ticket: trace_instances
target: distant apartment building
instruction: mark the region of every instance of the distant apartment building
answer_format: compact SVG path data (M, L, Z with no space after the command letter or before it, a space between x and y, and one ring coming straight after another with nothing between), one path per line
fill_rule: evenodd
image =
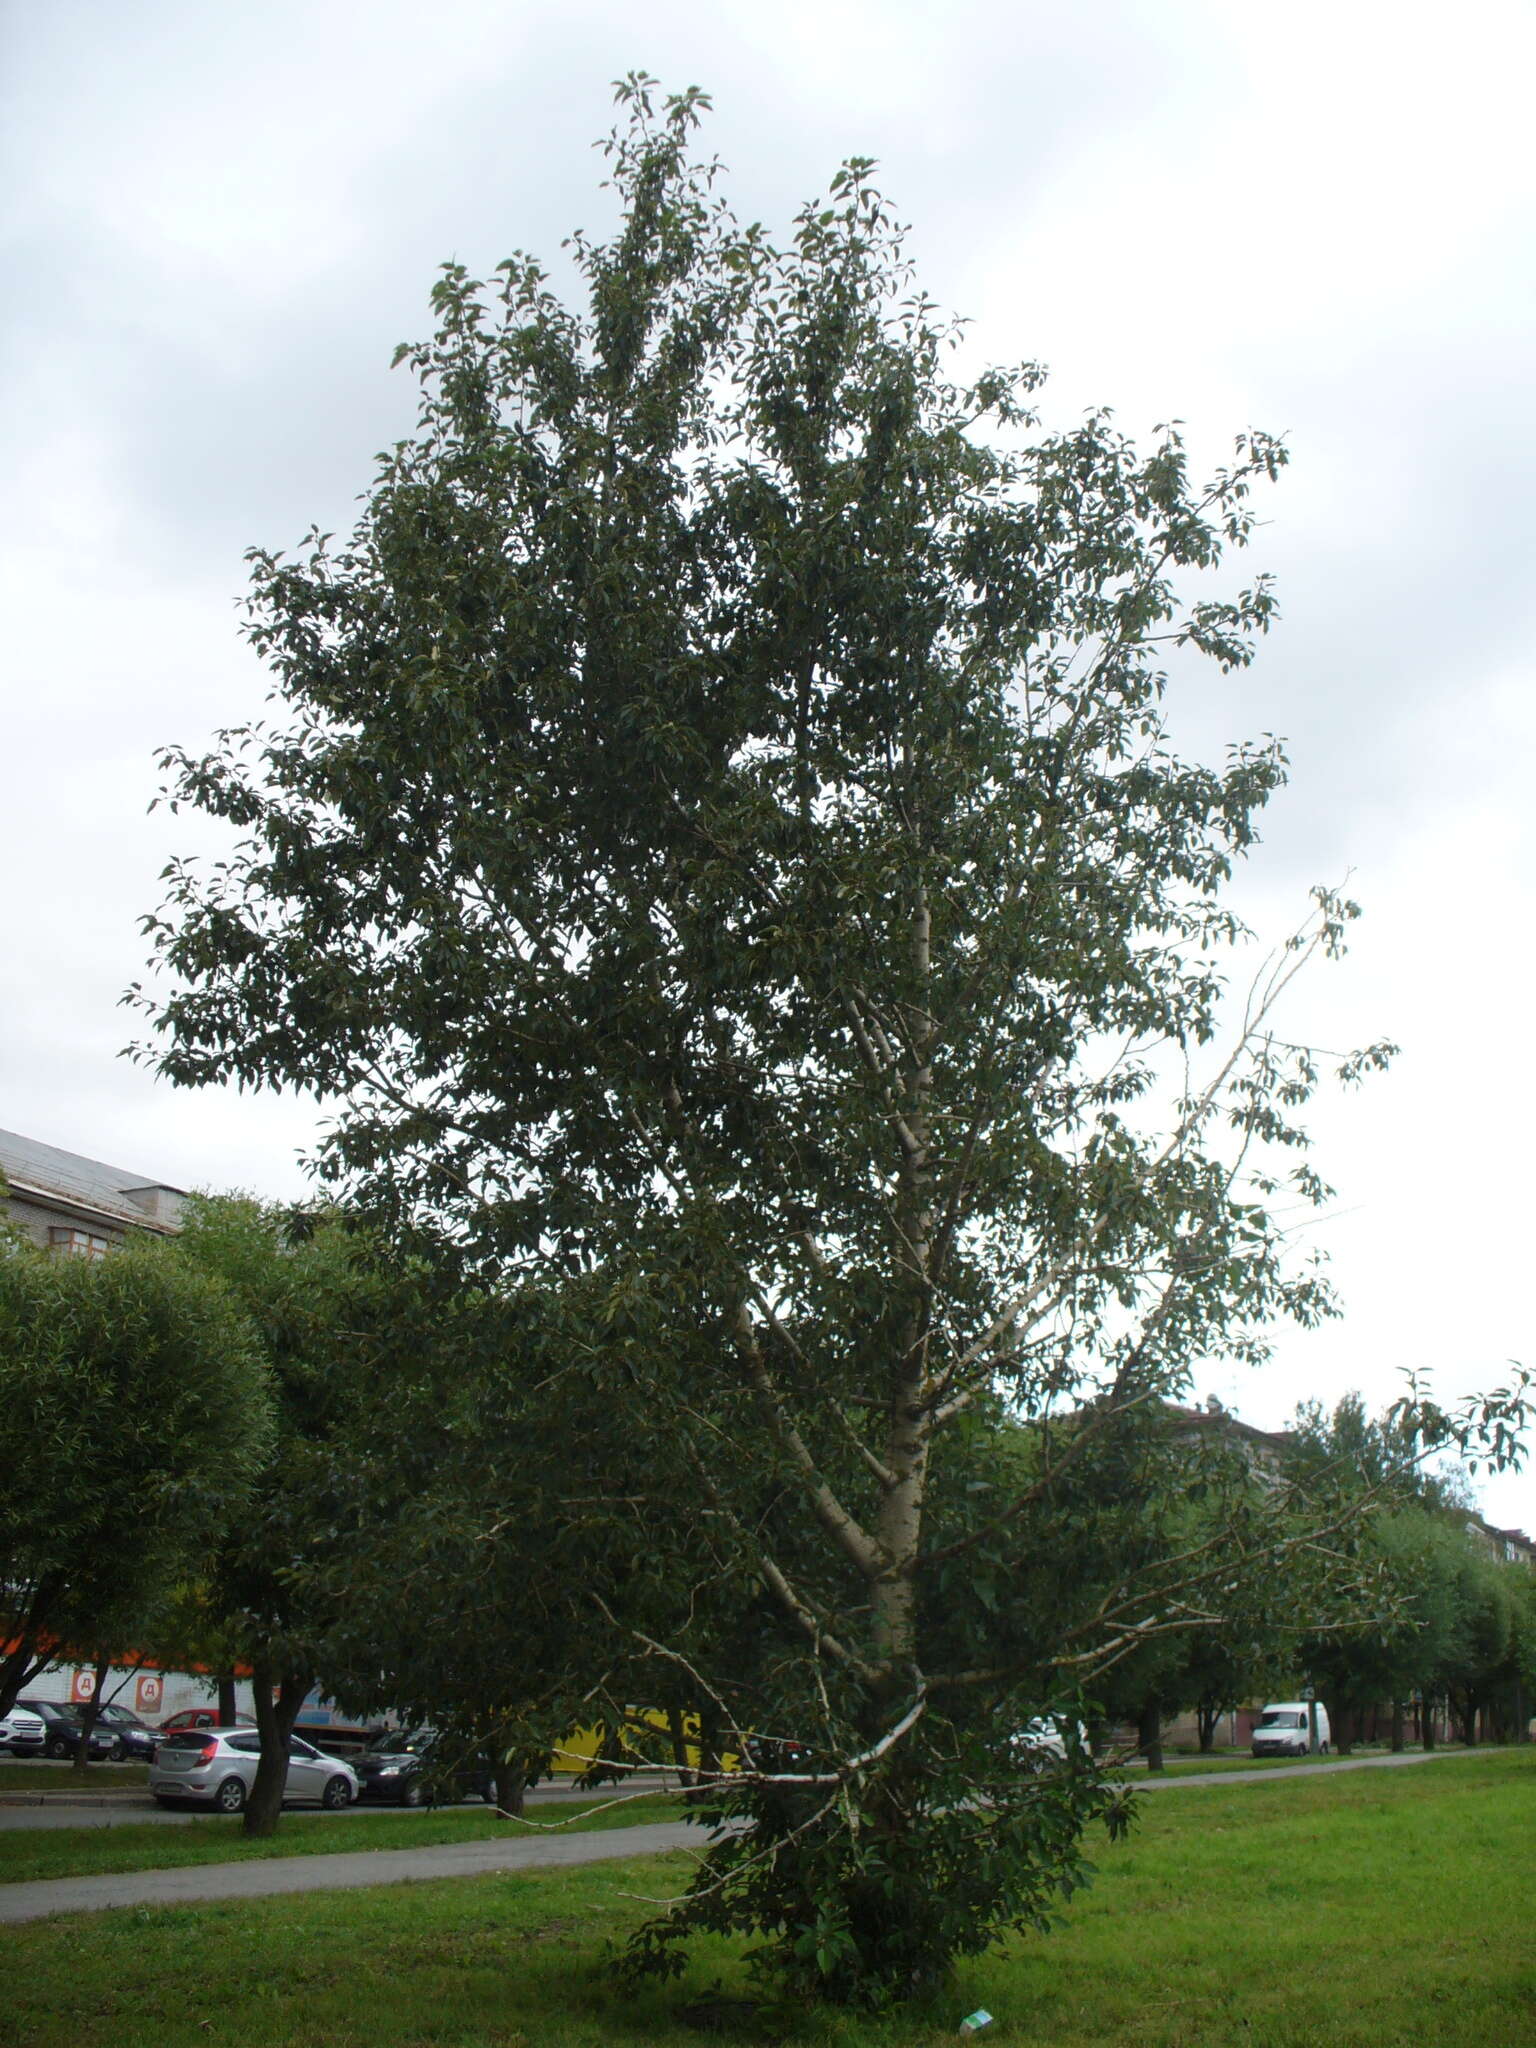
M1468 1515L1465 1523L1468 1533L1482 1545L1495 1562L1521 1564L1536 1573L1536 1544L1523 1530L1499 1528L1475 1515Z
M179 1230L185 1191L137 1172L85 1158L13 1132L0 1131L0 1204L12 1224L35 1243L66 1254L98 1258L136 1232L172 1236Z

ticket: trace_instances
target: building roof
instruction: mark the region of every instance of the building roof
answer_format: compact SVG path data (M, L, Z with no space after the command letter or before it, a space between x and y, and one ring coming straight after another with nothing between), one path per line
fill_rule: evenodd
M185 1190L147 1176L143 1171L120 1168L74 1154L16 1133L0 1130L0 1171L16 1197L53 1199L126 1225L163 1231L175 1229Z
M1165 1415L1176 1428L1192 1431L1206 1431L1245 1443L1277 1455L1288 1449L1294 1440L1294 1433L1287 1430L1270 1431L1241 1421L1235 1414L1212 1399L1203 1409L1170 1402L1162 1404Z

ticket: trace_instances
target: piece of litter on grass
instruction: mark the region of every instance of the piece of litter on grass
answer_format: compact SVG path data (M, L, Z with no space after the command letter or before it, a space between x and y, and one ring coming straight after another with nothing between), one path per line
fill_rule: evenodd
M993 2023L993 2016L984 2009L979 2009L962 2019L959 2030L961 2036L976 2034Z

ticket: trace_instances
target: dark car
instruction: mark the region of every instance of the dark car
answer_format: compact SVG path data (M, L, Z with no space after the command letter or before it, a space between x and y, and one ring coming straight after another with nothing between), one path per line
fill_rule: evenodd
M747 1769L770 1774L805 1775L817 1770L817 1758L810 1746L797 1738L755 1734L742 1738L742 1762Z
M48 1701L26 1697L17 1703L40 1717L45 1725L45 1754L51 1758L74 1758L79 1748L84 1708L75 1703ZM91 1731L90 1756L96 1758L111 1755L116 1738L106 1726L99 1724Z
M481 1757L464 1754L454 1742L429 1727L383 1731L350 1760L359 1782L359 1799L395 1803L410 1807L449 1802L475 1795L492 1804L496 1795L492 1773Z
M126 1708L115 1704L104 1704L98 1710L98 1727L107 1729L114 1739L111 1755L114 1759L151 1760L160 1739L159 1733Z

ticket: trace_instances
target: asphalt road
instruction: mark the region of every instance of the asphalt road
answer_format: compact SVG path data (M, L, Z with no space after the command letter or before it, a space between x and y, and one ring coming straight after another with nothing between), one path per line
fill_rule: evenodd
M208 1811L193 1809L169 1809L161 1807L146 1790L138 1789L95 1793L33 1795L12 1793L0 1793L0 1832L125 1825L195 1825L211 1817ZM558 1804L571 1801L588 1801L605 1795L558 1785L533 1789L526 1796L527 1804ZM400 1806L368 1803L349 1806L347 1813L354 1816L401 1812ZM480 1810L481 1801L475 1799L454 1803L465 1810Z

